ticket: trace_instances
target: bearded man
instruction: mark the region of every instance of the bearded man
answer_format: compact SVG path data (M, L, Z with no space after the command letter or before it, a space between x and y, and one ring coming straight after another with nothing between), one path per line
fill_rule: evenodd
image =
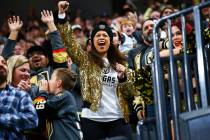
M25 140L24 131L33 128L37 127L38 123L38 119L36 111L32 103L32 101L28 93L25 92L19 89L17 89L7 84L8 67L7 66L5 59L1 56L0 57L0 139L3 140Z

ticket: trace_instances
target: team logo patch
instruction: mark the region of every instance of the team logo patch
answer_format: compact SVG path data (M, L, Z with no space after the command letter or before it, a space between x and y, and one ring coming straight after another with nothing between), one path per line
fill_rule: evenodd
M103 71L104 74L108 74L110 71L110 69L108 68L104 68Z
M46 108L45 107L46 100L45 97L39 96L40 97L36 97L33 101L33 103L36 109L39 110Z

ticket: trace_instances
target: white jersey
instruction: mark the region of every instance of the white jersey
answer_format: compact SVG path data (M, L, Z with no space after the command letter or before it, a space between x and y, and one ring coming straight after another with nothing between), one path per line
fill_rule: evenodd
M105 60L106 68L104 68L101 74L102 78L102 96L101 100L100 105L97 112L94 112L87 108L82 109L82 116L83 118L87 118L95 121L106 122L115 120L123 117L120 107L118 98L116 93L118 81L117 74L117 72L111 67L110 66L108 62L108 59L103 59Z
M135 38L133 37L131 37L124 33L121 34L125 37L125 40L123 44L119 45L119 48L120 52L128 54L127 53L136 46L137 42Z

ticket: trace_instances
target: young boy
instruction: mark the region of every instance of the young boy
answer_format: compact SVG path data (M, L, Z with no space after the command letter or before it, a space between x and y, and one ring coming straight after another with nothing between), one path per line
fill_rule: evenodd
M40 96L37 97L34 101L35 106L39 115L41 115L40 119L46 118L46 134L48 139L51 140L59 140L57 139L66 140L78 140L82 139L82 133L80 129L79 117L77 116L76 102L72 94L69 92L71 88L73 88L75 83L76 77L75 75L71 73L68 69L64 68L59 68L54 71L51 78L49 81L43 80L40 82Z
M121 45L119 46L119 50L126 55L127 55L128 51L134 48L135 48L135 47L137 43L137 42L134 36L133 37L134 30L135 32L134 23L130 20L126 19L122 19L120 23L121 34L123 39L123 41Z

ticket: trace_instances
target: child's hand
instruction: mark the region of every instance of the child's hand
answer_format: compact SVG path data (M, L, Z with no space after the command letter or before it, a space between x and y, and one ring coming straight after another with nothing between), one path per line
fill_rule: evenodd
M41 80L39 84L39 90L42 91L40 90L48 92L49 88L49 85L47 80Z

